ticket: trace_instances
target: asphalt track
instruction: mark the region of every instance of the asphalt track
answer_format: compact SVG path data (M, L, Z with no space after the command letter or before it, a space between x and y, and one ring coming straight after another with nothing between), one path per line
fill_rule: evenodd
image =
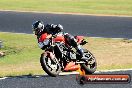
M31 28L32 23L37 20L41 20L45 22L45 23L62 24L64 27L64 31L70 33L74 35L83 35L93 37L100 37L117 38L125 38L132 39L132 17L123 17L105 16L96 16L78 15L74 15L58 14L40 13L22 12L1 11L0 11L0 31L6 32L10 32L27 33L32 33Z
M132 88L132 82L128 83L120 84L122 83L111 84L99 83L101 84L97 83L99 84L87 84L81 85L77 83L76 79L76 75L68 75L55 77L51 77L46 75L37 77L33 76L25 76L11 77L1 80L0 81L0 88ZM113 72L104 72L98 74L130 74L132 78L132 71L130 70L131 71L127 70L129 71L121 71L117 72L119 71L115 72L117 71Z
M64 15L58 14L38 13L15 12L8 12L0 11L0 31L3 32L8 32L27 33L32 33L31 28L32 22L33 22L37 20L42 20L46 22L47 23L62 24L64 27L65 31L74 35L83 35L93 37L99 37L118 38L125 38L132 39L132 17L116 17L108 16L110 17L102 16L89 16L83 15L85 16L79 15L68 15L62 14ZM77 83L76 80L76 75L73 75L59 76L55 78L54 77L50 77L46 75L37 77L33 76L23 76L13 77L9 77L5 79L0 79L0 88L83 88L81 87L86 88L132 88L132 82L131 82L127 84L86 84L82 86ZM130 70L126 71L120 71L112 72L98 73L101 74L130 74L132 77L132 71Z

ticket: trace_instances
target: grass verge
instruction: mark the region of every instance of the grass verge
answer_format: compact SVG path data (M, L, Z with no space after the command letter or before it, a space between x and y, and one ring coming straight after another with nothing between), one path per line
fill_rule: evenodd
M0 0L0 9L3 10L17 10L30 11L34 11L51 12L60 12L73 13L77 13L94 14L99 14L116 15L131 15L132 17L132 0Z
M41 67L40 64L39 59L41 52L43 51L38 48L37 43L36 37L30 34L24 34L6 33L0 33L0 40L2 40L4 45L2 49L0 49L0 51L2 51L6 53L6 56L2 57L0 57L0 77L6 76L10 76L27 75L39 75L44 74L44 72ZM98 70L111 69L119 69L128 68L132 68L132 58L131 60L132 54L131 55L132 49L131 50L132 45L132 40L123 39L119 39L101 38L93 38L87 37L86 40L90 43L84 46L84 47L88 49L93 53L97 60L98 66Z

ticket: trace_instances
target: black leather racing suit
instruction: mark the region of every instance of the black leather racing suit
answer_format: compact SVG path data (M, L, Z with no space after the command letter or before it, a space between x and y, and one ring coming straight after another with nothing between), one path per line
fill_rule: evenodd
M68 44L69 45L74 47L80 55L80 59L83 55L83 50L79 44L77 44L77 41L74 36L71 35L67 33L63 33L64 37L66 40L66 41ZM46 33L54 35L55 34L60 32L62 31L58 29L57 26L58 25L51 24L47 24L44 28L44 30L39 36L38 34L38 39L41 35L41 34Z

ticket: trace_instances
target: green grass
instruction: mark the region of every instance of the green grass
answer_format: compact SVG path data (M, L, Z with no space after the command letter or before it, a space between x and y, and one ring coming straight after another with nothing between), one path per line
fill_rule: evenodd
M38 48L37 41L35 36L30 34L24 34L6 33L0 33L0 40L4 41L3 42L4 47L1 49L0 50L1 51L5 52L6 56L2 57L0 57L0 77L6 76L10 76L27 75L40 75L44 74L44 72L41 67L39 60L40 55L43 51L42 50ZM132 58L131 60L132 54L131 55L132 49L131 50L132 45L132 40L123 39L119 39L101 38L91 38L89 37L85 39L89 42L87 45L83 46L93 53L97 60L98 65L98 69L96 70L113 69L119 69L132 68Z
M0 57L0 76L11 75L27 75L31 73L36 73L41 72L42 74L43 70L42 72L40 68L39 58L42 51L38 48L36 41L35 36L26 34L21 34L5 33L0 33L0 38L3 42L4 47L1 49L0 50L1 51L5 52L6 54L6 56L2 57Z
M17 10L30 11L34 11L51 12L55 12L78 13L93 14L97 14L114 15L128 15L132 16L132 0L0 0L0 9L3 10Z

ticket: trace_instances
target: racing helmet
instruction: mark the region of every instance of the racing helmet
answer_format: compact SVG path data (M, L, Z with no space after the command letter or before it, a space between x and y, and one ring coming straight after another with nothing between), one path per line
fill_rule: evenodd
M44 25L42 21L37 21L32 24L32 29L36 36L37 35L38 35L42 33L44 29Z

